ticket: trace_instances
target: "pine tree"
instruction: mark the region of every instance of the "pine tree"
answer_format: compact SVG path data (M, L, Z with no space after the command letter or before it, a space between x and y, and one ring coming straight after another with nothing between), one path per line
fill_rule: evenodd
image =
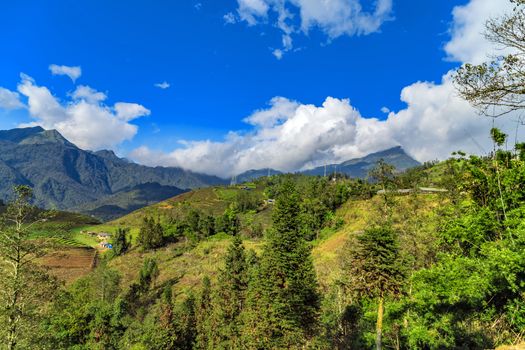
M205 276L203 280L203 286L195 307L196 329L197 332L195 342L194 348L201 350L214 348L209 347L211 330L213 326L211 322L211 283L209 277Z
M129 234L129 229L127 228L117 228L113 242L113 251L114 255L119 256L125 253L129 248L130 243L127 239L127 235Z
M243 330L245 337L245 346L252 348L297 348L302 346L315 335L318 327L319 302L318 285L309 247L306 243L299 229L300 200L292 182L285 182L280 189L273 215L273 228L270 232L262 254L259 267L249 285L247 307L244 318L246 323Z
M365 297L376 298L378 303L376 331L376 348L379 350L382 348L382 330L384 307L384 301L386 297L396 296L400 293L404 276L404 269L401 257L397 236L394 230L387 226L382 227L368 229L364 233L357 237L357 241L350 241L347 246L347 254L346 258L343 262L343 268L349 279L348 284L360 297Z
M145 292L148 291L157 278L159 274L159 269L156 260L153 258L146 258L141 269L139 273L139 284L141 291Z
M139 234L137 238L137 242L146 250L159 248L165 244L164 236L164 231L162 226L160 222L161 221L157 222L152 218L145 217L142 224L140 228Z
M213 324L218 325L212 331L212 335L211 344L214 349L236 349L240 348L240 315L244 307L248 282L248 269L244 247L240 238L234 237L225 257L225 267L219 271L217 288L213 294Z

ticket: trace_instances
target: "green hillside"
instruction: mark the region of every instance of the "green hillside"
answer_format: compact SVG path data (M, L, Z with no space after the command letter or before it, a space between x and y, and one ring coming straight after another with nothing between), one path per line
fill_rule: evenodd
M122 190L114 194L92 202L87 203L71 209L98 218L103 221L109 221L125 215L138 209L164 200L175 196L186 191L172 186L164 186L157 183L146 183Z
M46 223L34 239L51 237L66 250L46 256L42 261L52 275L66 283L46 316L55 338L49 342L132 349L155 348L173 348L165 342L174 341L174 348L202 348L194 342L230 340L234 333L221 330L234 324L244 334L256 334L242 341L261 340L263 348L300 348L293 344L322 349L370 348L374 345L375 323L381 313L383 343L394 346L398 338L416 345L403 348L489 348L512 342L520 326L523 260L524 167L521 154L500 150L495 158L459 157L437 164L430 163L398 174L386 163L378 163L369 182L339 176L334 178L287 174L261 178L249 183L233 186L217 186L194 190L137 210L113 221L93 225L88 218L69 214ZM266 316L270 322L264 326L302 335L293 341L277 335L267 338L258 333ZM280 321L306 315L290 312L289 306L299 302L312 317L287 328ZM103 340L92 335L64 332L77 324L85 324L82 329L101 331L97 322L102 322L107 339ZM109 233L113 249L102 248L95 233ZM58 228L61 222L67 223L66 235L53 236L53 227ZM226 320L227 306L238 308L233 321ZM506 320L498 326L486 331L498 320ZM315 329L304 328L308 322L315 322ZM216 340L202 340L203 333Z
M113 232L116 228L121 227L130 228L133 235L136 235L143 221L144 217L151 217L159 220L164 224L168 224L171 219L179 219L186 215L193 210L198 211L205 215L218 216L222 215L226 210L236 203L236 200L239 195L248 194L257 197L259 202L256 208L238 213L241 225L241 232L246 233L252 226L260 224L265 230L271 223L271 217L272 205L265 202L267 196L264 191L265 186L259 183L257 186L253 184L246 184L234 186L227 186L209 187L187 192L171 198L137 210L112 221L99 225L84 227L84 230L96 232Z

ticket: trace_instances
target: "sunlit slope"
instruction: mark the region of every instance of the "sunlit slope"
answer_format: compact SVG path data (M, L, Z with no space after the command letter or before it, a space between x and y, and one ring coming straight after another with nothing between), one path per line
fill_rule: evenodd
M120 271L123 276L123 285L127 286L137 279L138 271L147 257L155 257L159 265L160 275L156 283L158 288L167 283L173 284L174 293L181 298L190 291L197 292L205 276L209 276L213 283L217 272L222 265L222 260L230 241L230 236L220 234L192 246L185 242L175 243L156 251L144 252L136 247L126 254L111 260L110 265ZM312 242L312 255L321 288L325 289L341 278L340 257L344 252L345 242L377 222L378 207L382 205L380 196L367 200L350 200L337 211L336 215L344 220L344 224L337 230L325 230L317 241ZM411 225L419 225L415 222L426 221L425 227L418 227L420 235L433 229L434 221L429 219L444 199L438 194L422 194L397 197L393 218L393 224L402 233L403 239L410 240L411 234ZM175 210L178 206L187 201L200 208L207 208L218 213L226 206L228 201L221 199L222 194L215 187L184 194L164 202L135 212L112 223L112 225L133 225L138 224L144 215L153 215L163 211ZM245 248L260 252L265 240L244 239Z

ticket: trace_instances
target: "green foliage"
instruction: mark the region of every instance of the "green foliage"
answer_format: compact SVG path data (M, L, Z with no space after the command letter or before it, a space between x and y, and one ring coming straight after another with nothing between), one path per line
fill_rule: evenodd
M503 146L507 138L507 135L497 128L493 128L490 130L490 134L493 141L496 145L500 147Z
M259 193L252 191L247 187L239 192L238 191L234 203L235 207L239 212L243 213L247 212L251 210L257 210L262 203L262 199Z
M409 348L492 348L500 344L513 342L522 326L525 283L523 225L525 202L524 165L521 155L497 150L494 158L462 157L449 162L452 170L449 175L459 190L452 193L455 201L441 210L436 261L432 265L413 272L410 282L412 294L406 301L406 328L404 332ZM504 145L505 135L493 129L492 133L496 146Z
M143 222L140 228L139 234L137 238L137 243L141 245L145 250L154 249L162 247L165 243L164 230L160 222L150 217L144 217Z
M118 302L114 302L120 292L120 276L116 271L109 269L105 264L98 267L92 278L81 279L76 282L66 291L62 291L53 303L50 311L43 325L47 337L46 344L39 345L55 349L119 349L118 343L123 333L122 312Z
M159 271L157 263L155 259L150 258L146 258L139 273L139 286L142 291L147 291L151 286L159 275Z
M113 240L113 253L115 256L119 256L125 253L126 253L129 248L130 244L127 237L129 236L129 228L117 228Z
M238 216L236 210L230 207L225 210L224 214L216 217L215 224L215 229L217 233L222 232L234 236L238 234L240 230L240 221Z
M9 350L17 348L30 348L35 346L34 342L38 342L39 334L37 330L38 323L45 310L43 306L53 295L56 288L55 282L35 260L42 257L46 254L46 248L50 248L50 243L47 239L33 240L33 227L40 221L47 220L48 213L42 212L30 205L32 194L31 188L27 186L16 186L14 190L16 197L13 202L9 203L0 217L0 323L4 326L0 327L0 342Z
M312 339L316 334L318 327L319 305L320 300L315 272L310 254L310 250L298 229L299 225L299 196L292 183L284 183L281 188L273 214L274 225L270 232L256 272L248 287L247 308L244 317L244 341L249 348L283 348L298 347Z
M357 237L357 242L351 242L347 245L346 250L345 259L343 263L345 271L352 289L360 295L371 297L380 297L395 296L400 293L404 278L405 270L401 257L397 234L391 227L385 226L367 229L365 232Z
M208 345L212 340L211 332L214 325L211 322L211 302L212 298L211 283L209 277L206 275L202 282L203 286L196 304L195 312L196 316L196 328L197 332L195 342L195 349L208 349Z
M343 263L349 289L361 297L370 298L377 298L378 302L378 309L376 331L376 348L381 349L382 345L384 301L386 298L399 297L405 276L405 268L404 263L401 257L397 234L391 227L385 226L367 229L363 234L358 236L356 242L349 243L346 250L347 254Z
M242 325L240 316L245 306L246 292L248 285L248 266L242 241L238 236L233 238L232 242L224 259L225 265L219 272L217 285L212 296L212 310L208 322L215 326L209 329L209 338L206 346L210 349L241 349L241 331Z

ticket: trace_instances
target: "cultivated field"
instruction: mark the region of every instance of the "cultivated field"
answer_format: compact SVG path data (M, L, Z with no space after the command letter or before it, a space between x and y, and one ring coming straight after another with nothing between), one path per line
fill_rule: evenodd
M98 251L89 247L64 247L52 253L43 258L42 264L48 268L51 275L68 284L83 276L87 275L96 265Z

